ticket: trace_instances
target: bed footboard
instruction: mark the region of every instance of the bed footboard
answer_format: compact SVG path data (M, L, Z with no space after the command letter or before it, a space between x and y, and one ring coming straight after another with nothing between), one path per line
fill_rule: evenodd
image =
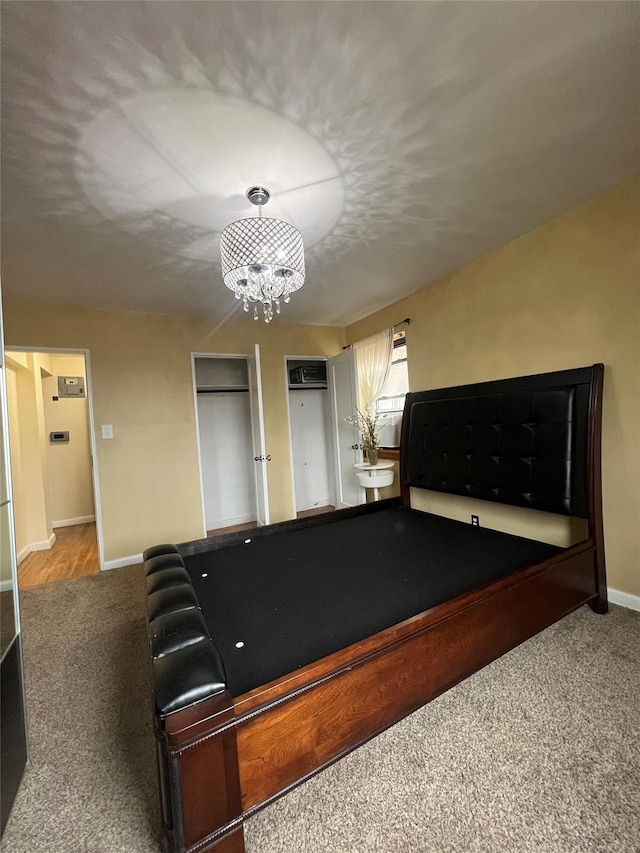
M215 645L211 639L182 559L174 546L155 546L144 553L148 612L148 634L151 654L154 715L163 827L172 853L215 849L221 853L245 853L233 700L227 688L223 665Z

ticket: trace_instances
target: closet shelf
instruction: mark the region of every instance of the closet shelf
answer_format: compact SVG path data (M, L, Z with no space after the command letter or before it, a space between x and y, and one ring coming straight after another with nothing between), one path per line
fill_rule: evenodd
M197 393L208 393L231 392L248 392L249 390L248 385L227 385L221 386L215 385L217 386L197 386Z
M327 390L327 382L320 382L314 383L308 382L306 383L289 383L288 387L290 391L291 390Z

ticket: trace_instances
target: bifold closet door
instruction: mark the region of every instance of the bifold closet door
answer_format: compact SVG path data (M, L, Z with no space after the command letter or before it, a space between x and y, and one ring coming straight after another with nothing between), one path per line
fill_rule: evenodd
M252 442L250 405L248 392L216 392L212 393L199 393L197 397L206 526L208 530L256 520L255 482Z

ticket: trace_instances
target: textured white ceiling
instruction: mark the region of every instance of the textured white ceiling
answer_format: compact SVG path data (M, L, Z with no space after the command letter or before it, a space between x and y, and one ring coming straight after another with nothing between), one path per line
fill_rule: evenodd
M250 185L264 183L274 195L264 214L293 221L305 237L307 280L278 321L343 325L386 305L638 173L638 45L640 6L633 2L189 2L96 2L4 3L2 13L2 265L4 294L109 307L230 317L241 307L222 284L218 254L219 232L230 220L256 214L243 195Z

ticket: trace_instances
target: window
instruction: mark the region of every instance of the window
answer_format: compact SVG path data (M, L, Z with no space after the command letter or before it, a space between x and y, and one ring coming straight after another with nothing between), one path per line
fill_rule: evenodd
M407 352L405 331L394 333L394 346L391 369L383 391L376 403L376 410L381 413L388 413L403 412L405 396L409 389L408 384Z

